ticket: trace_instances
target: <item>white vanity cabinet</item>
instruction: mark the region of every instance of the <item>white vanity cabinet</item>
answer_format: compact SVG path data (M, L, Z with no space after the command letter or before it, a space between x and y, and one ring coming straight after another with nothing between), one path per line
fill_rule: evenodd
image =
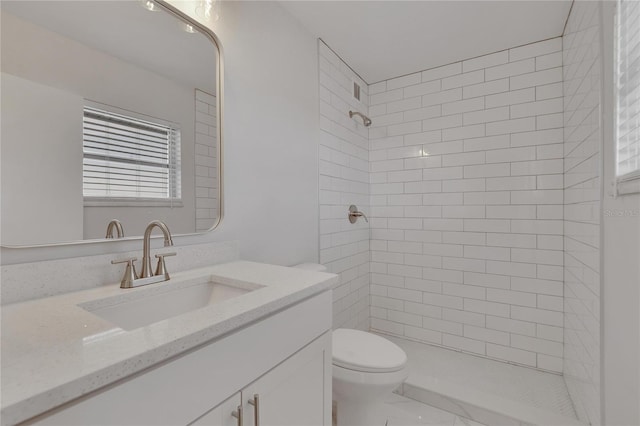
M42 425L137 425L179 425L240 426L239 420L230 414L240 406L243 412L242 426L297 426L316 425L329 426L331 422L331 291L324 292L295 304L179 356L45 413L24 423ZM257 393L259 402L257 406L251 403ZM259 421L256 425L256 407Z
M330 394L326 394L330 387L326 386L327 376L326 360L328 353L324 348L330 343L330 334L326 333L263 376L194 422L189 426L281 426L328 425L329 413L327 411ZM239 411L242 411L242 422L238 419Z

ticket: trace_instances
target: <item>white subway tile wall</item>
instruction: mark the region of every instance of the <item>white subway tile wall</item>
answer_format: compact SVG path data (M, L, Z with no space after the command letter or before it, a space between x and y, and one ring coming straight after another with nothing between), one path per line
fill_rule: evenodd
M556 38L370 85L370 112L373 123L369 132L371 208L371 329L548 371L562 372L563 354L563 135L562 38Z
M348 221L347 212L350 205L354 204L369 216L369 165L368 132L359 117L349 118L349 109L368 115L368 86L343 61L320 40L319 44L320 106L320 125L321 129L320 148L320 262L328 267L329 271L340 275L340 284L334 289L333 320L334 328L343 327L369 330L369 257L369 224L360 218L354 225ZM360 102L353 97L353 82L360 86ZM388 93L389 100L393 100L393 95Z
M565 197L564 214L565 227L564 246L565 250L564 291L564 376L579 418L592 424L600 424L600 270L599 266L600 244L600 162L601 154L600 103L601 69L600 38L600 7L597 2L575 2L565 31L563 51L564 71L564 171L565 175L564 190Z
M196 232L206 231L213 226L219 214L218 207L217 135L216 97L196 88L195 93L195 162Z

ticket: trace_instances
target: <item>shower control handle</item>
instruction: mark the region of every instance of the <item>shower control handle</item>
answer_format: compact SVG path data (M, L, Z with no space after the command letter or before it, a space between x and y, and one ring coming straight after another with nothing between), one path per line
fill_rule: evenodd
M348 214L348 218L351 224L356 223L359 217L363 217L364 221L368 223L368 219L364 213L359 211L358 210L357 206L353 205L352 204L349 208Z

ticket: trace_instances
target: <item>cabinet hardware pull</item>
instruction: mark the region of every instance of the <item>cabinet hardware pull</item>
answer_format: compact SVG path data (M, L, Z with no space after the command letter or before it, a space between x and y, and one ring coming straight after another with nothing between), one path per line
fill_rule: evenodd
M230 414L234 417L237 418L237 426L243 426L243 409L242 405L237 406L237 410L235 410Z
M259 394L254 394L254 398L253 399L249 399L248 402L249 404L254 406L254 422L255 426L259 426L260 423L259 418L260 405L259 398Z

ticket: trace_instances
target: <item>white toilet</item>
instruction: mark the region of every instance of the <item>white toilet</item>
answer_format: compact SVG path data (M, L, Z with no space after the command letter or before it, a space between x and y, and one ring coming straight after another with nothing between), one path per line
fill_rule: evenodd
M387 420L381 410L383 400L407 378L407 357L405 352L395 344L384 338L364 331L348 329L336 329L333 333L333 397L337 405L337 426L384 426Z
M407 354L398 346L392 342L375 334L353 329L335 329L333 333L333 346L332 350L333 366L333 398L336 402L337 426L384 426L387 420L382 411L382 402L390 393L407 379ZM317 271L327 271L324 266L316 264L302 264L295 267Z

